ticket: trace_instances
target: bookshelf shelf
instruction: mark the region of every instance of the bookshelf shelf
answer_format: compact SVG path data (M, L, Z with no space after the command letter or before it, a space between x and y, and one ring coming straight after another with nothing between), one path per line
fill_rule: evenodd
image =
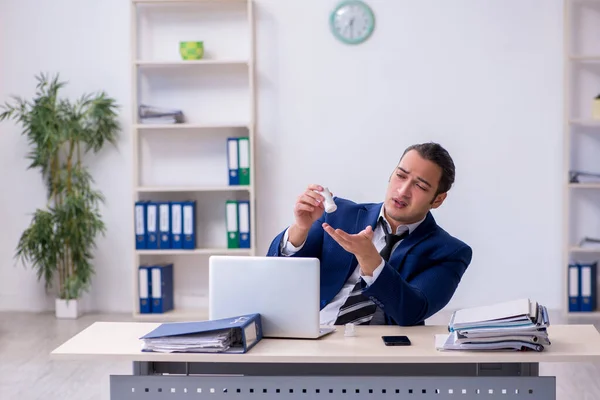
M600 247L596 248L588 248L582 247L574 246L569 248L570 252L575 253L582 253L599 254L600 256Z
M230 60L206 59L206 60L168 61L140 60L136 60L134 64L139 67L149 67L166 68L173 67L175 68L189 66L216 65L221 66L233 66L237 65L244 66L248 66L249 62L248 60Z
M253 0L131 0L135 4L161 4L165 5L181 3L220 3L224 4L231 3L240 3L244 4L249 2Z
M190 321L201 321L208 320L209 311L207 307L199 307L196 309L175 309L168 312L158 314L143 314L138 312L134 312L133 317L138 320L148 322L167 322Z
M176 256L183 255L250 255L253 250L251 249L238 249L216 248L199 248L201 249L187 250L178 249L160 250L136 250L137 255L171 255L169 256L178 255Z
M132 154L132 210L137 202L139 209L156 209L156 231L155 239L161 248L165 232L184 241L192 236L184 231L194 229L195 250L171 249L166 239L164 249L146 249L143 241L136 242L135 220L131 222L133 293L133 318L146 321L169 321L204 320L208 318L207 300L208 286L208 255L254 256L256 252L255 156L254 152L256 135L255 30L254 4L252 0L130 0L131 22L132 126L131 142ZM163 313L140 313L140 282L146 279L141 264L152 265L173 263L173 310ZM158 109L182 111L185 122L172 124L157 119L146 124L138 115L141 104ZM226 204L236 202L250 223L238 226L239 239L238 246L229 242ZM179 53L179 42L190 41L204 41L204 58L199 60L182 60ZM229 165L230 138L244 143L244 153L238 152L238 167ZM238 168L241 185L229 179L231 168ZM184 205L195 204L195 211L186 215ZM177 233L174 228L176 220L182 222Z
M572 119L571 121L570 119L570 124L575 126L590 127L596 127L600 128L600 120L588 119L589 120L577 119Z
M249 129L249 126L244 124L191 124L184 123L180 124L138 124L134 125L134 128L141 131L144 130L198 130L221 129Z
M592 318L596 319L600 317L600 311L593 311L589 312L568 312L565 314L569 317L571 317L576 318L574 317L583 318Z
M242 185L237 186L156 186L152 187L148 186L142 187L137 187L136 190L139 193L161 193L184 192L230 192L241 191L248 192L252 191L252 186Z
M600 183L570 183L569 186L570 188L577 189L600 189Z
M600 62L600 55L579 55L577 56L571 56L568 58L572 61L577 62ZM600 4L600 2L597 3Z

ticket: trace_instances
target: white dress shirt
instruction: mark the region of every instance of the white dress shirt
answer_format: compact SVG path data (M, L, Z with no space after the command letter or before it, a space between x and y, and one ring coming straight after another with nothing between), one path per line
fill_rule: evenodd
M373 284L378 277L385 265L385 262L382 257L380 265L373 271L372 276L368 276L362 275L359 264L347 280L342 288L334 298L320 312L320 325L333 325L338 315L340 308L345 302L348 296L361 277L365 282L367 287ZM379 253L385 245L385 231L381 223L377 223L376 227L373 233L373 243ZM291 244L288 240L288 228L285 232L281 245L281 253L285 256L291 256L302 248L304 243L297 247ZM415 223L407 225L400 225L396 230L395 234L398 235L408 230L410 235L425 219L423 219ZM386 225L388 233L392 228L384 216L384 209L382 205L379 215L378 221L382 220ZM401 239L393 246L392 253L402 241Z

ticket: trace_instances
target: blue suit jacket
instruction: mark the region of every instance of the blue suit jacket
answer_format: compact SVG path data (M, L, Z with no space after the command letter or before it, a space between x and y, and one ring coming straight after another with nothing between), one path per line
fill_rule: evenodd
M387 324L394 324L406 326L423 324L425 320L440 310L449 302L472 258L472 249L466 244L450 235L437 225L432 215L428 213L424 221L404 240L396 248L377 279L370 287L364 286L363 294L371 298L385 313ZM330 214L326 213L313 224L303 247L293 257L315 257L320 259L321 278L320 295L320 304L321 310L335 297L357 266L356 257L345 250L322 229L323 221L350 234L358 233L369 225L375 230L382 203L360 204L336 197L337 211ZM267 256L281 256L280 246L285 230L272 241Z

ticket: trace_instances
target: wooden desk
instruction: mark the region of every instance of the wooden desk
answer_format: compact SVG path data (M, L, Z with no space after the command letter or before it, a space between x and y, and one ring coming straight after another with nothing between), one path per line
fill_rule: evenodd
M358 326L355 337L344 337L342 329L318 340L263 339L248 354L170 354L141 352L141 336L157 327L157 323L117 323L97 322L75 336L52 352L51 358L57 360L124 360L134 362L134 376L111 376L111 399L189 399L207 395L241 399L258 397L262 399L288 397L341 399L380 396L398 399L457 399L491 399L555 399L555 377L538 377L539 362L600 362L600 333L591 325L559 325L548 328L551 344L544 352L481 352L437 351L434 346L434 334L447 333L446 326L393 327L383 326ZM413 343L407 347L385 347L381 335L407 335Z

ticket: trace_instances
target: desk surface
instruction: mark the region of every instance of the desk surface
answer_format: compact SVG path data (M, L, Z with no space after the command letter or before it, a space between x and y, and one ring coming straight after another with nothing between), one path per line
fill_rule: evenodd
M518 363L541 362L587 362L600 361L600 334L593 325L558 325L549 327L548 332L552 344L543 352L489 352L437 351L434 345L434 334L447 333L447 326L426 326L408 327L386 326L357 326L355 337L344 337L343 327L330 335L314 340L282 339L264 339L246 354L193 354L173 353L169 354L141 352L141 336L156 328L160 323L129 322L96 322L54 350L49 357L56 360L97 360L104 359L130 361L214 362L291 363L475 363L498 362ZM386 347L381 340L381 335L408 335L413 345L405 347Z

